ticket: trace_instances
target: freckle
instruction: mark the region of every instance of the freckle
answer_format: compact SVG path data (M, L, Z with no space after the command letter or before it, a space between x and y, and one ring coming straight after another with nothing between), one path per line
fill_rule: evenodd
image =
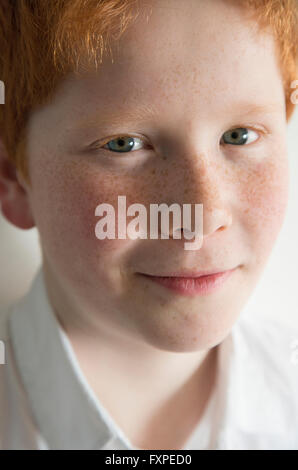
M151 173L153 175L155 175L156 171L154 168Z

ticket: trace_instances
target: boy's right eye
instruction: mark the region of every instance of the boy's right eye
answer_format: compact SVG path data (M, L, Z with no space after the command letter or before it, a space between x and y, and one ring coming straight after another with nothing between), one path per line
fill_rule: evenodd
M131 135L126 135L122 136L118 136L113 139L109 140L106 144L102 145L96 145L96 149L101 149L99 148L110 150L111 152L120 153L131 153L131 151L140 150L142 147L142 139L139 138Z

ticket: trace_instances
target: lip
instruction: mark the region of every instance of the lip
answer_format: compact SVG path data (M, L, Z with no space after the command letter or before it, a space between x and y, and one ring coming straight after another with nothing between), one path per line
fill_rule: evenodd
M224 283L235 271L238 267L220 272L205 271L203 272L179 273L179 276L175 273L168 274L167 276L156 276L140 273L138 273L150 280L163 286L164 287L184 296L206 295L217 291Z
M154 275L147 274L147 275L157 277L165 277L186 278L197 278L203 276L211 275L225 272L230 270L232 269L212 269L214 270L196 271L185 271L166 273L162 274Z

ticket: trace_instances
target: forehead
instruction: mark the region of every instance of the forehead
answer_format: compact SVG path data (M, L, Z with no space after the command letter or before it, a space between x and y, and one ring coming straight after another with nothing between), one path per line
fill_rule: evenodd
M222 107L224 113L233 99L237 103L242 101L263 104L283 101L283 94L281 74L279 69L273 37L265 33L259 33L257 25L249 17L248 11L223 0L189 0L185 2L178 0L162 0L158 2L147 2L142 13L134 23L112 47L112 59L106 55L97 73L92 72L79 79L72 77L65 81L57 95L58 103L63 103L65 112L69 119L75 118L79 112L81 119L101 112L102 120L109 122L109 112L114 112L114 118L121 111L137 115L137 107L140 111L140 115L154 116L159 113L160 119L164 112L168 119L179 113L182 119L186 116L190 117L192 112L198 113L202 110L217 111ZM171 117L166 113L170 109Z

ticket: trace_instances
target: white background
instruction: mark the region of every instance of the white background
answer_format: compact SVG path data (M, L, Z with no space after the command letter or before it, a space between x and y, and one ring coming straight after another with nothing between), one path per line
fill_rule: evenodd
M262 276L255 290L243 310L246 313L257 315L261 314L281 318L286 323L298 327L298 252L297 248L298 234L298 137L298 113L296 108L288 126L289 161L290 165L290 192L287 212L283 226ZM37 229L21 230L8 223L0 213L0 307L8 305L20 297L28 288L41 261L41 256Z

